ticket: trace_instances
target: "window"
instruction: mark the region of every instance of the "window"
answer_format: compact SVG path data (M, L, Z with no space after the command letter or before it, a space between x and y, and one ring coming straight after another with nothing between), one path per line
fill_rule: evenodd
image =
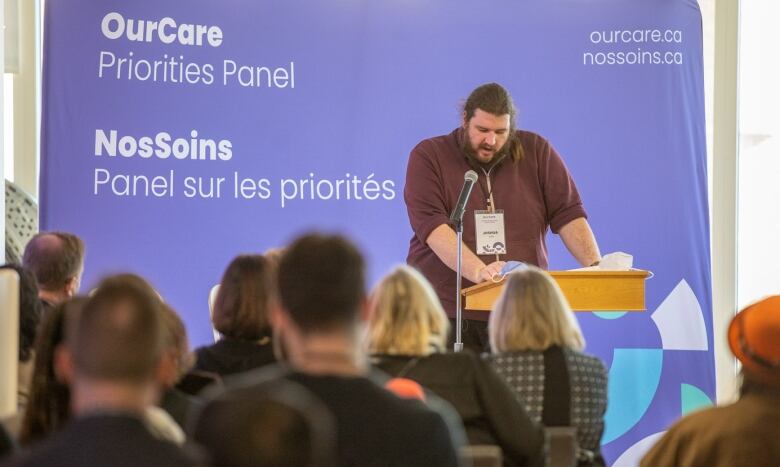
M4 161L3 159L4 168L3 172L7 180L14 181L14 157L13 108L13 75L8 73L4 73L3 90L3 146Z
M780 109L780 56L777 52L777 46L780 42L780 29L776 25L780 18L780 4L774 0L751 0L741 2L739 58L739 126L738 251L737 301L740 308L766 295L780 293L780 210L777 206L780 199Z

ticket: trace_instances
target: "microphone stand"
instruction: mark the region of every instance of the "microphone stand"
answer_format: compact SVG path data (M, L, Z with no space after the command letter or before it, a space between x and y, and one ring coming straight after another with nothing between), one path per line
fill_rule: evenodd
M453 226L455 230L457 238L457 256L456 273L457 277L456 282L456 334L454 346L454 352L459 352L463 350L462 333L462 305L461 301L462 277L462 253L463 213L461 216L453 221Z
M462 334L462 302L461 298L462 278L462 242L463 218L467 202L473 188L474 183L478 181L478 174L473 170L469 170L464 175L464 184L459 195L458 200L454 209L450 216L450 221L453 226L456 233L457 239L456 292L456 337L454 345L454 351L459 352L463 349Z

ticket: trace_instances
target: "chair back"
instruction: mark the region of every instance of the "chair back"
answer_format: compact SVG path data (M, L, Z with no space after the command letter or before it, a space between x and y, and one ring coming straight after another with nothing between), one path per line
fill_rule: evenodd
M549 440L549 460L548 467L576 467L578 462L577 457L578 446L577 437L577 431L576 427L566 426L559 426L555 427L544 427Z
M221 376L215 373L206 371L193 369L183 375L175 387L188 395L196 396L204 389L208 386L215 384L221 385L223 382Z
M472 445L468 446L464 446L460 448L460 457L463 465L470 465L473 467L502 467L503 463L503 455L499 446L493 445Z

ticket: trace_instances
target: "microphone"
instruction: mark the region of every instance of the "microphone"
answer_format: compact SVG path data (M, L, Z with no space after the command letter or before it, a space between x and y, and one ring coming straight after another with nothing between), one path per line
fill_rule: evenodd
M450 216L450 222L456 226L460 226L468 199L478 178L477 173L473 170L468 170L464 176L464 183L459 195L456 205Z

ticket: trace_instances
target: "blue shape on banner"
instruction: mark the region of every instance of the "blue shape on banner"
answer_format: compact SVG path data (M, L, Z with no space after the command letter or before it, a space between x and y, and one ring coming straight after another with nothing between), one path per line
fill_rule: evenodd
M693 411L714 405L713 403L707 394L699 388L693 385L687 384L681 384L681 415L686 415Z
M602 319L609 320L615 320L625 316L628 312L623 311L623 312L618 311L614 312L611 311L607 312L593 312L593 315Z
M606 444L618 438L632 428L642 417L649 407L656 393L660 381L663 358L663 351L659 349L615 349L611 368L609 372L608 395L608 405L605 417L605 430L602 440L602 444Z

